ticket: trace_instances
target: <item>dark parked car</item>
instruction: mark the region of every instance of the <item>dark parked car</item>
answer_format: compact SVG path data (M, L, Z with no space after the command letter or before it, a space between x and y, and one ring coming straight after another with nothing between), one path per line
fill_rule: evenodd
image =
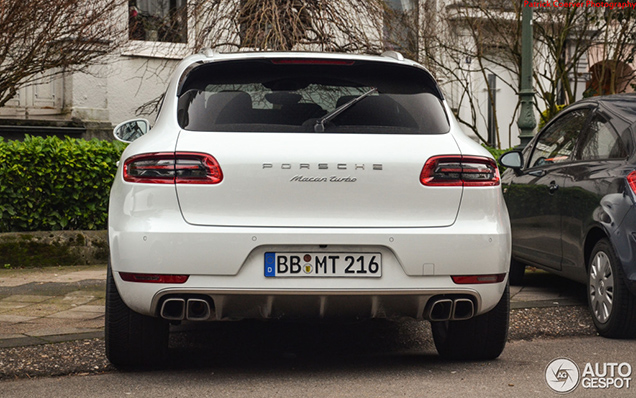
M502 186L509 211L512 229L512 256L510 278L512 284L521 284L526 265L532 265L588 285L587 295L594 322L601 336L618 338L636 337L636 151L635 147L636 127L636 94L623 94L582 100L563 110L558 116L545 126L522 152L514 151L504 154L499 162L509 168L502 176Z

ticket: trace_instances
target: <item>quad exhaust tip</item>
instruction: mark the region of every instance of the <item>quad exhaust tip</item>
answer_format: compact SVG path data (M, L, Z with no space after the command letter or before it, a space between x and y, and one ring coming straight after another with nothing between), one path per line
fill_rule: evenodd
M205 321L209 319L212 313L210 305L208 301L204 299L192 298L188 299L178 298L168 298L163 303L160 310L160 316L166 320L179 321L186 319L186 320L197 321Z
M206 300L200 299L188 299L187 303L186 318L187 320L198 321L204 321L209 319L211 313L209 304Z
M456 299L446 298L435 299L429 307L428 314L428 319L431 321L465 320L472 318L475 314L475 310L473 301L467 298L458 298Z
M164 301L160 311L161 317L168 320L183 320L185 316L185 300L180 298L169 298Z

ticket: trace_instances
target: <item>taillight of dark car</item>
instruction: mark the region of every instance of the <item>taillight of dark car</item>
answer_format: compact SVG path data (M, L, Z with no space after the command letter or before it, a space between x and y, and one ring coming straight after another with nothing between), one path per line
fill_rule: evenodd
M219 164L214 157L208 154L184 152L174 153L151 153L132 156L125 161L123 173L124 180L128 182L139 183L168 184L217 184L222 181L223 175Z
M420 177L421 183L426 186L496 186L500 184L500 178L498 169L494 160L489 158L476 156L447 155L449 156L438 156L428 159L423 168Z
M626 178L630 188L631 188L632 192L636 195L636 171L632 171Z

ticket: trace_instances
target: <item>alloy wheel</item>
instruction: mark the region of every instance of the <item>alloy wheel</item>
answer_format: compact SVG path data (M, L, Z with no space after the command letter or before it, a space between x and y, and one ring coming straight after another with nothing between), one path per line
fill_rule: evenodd
M597 252L590 265L589 292L590 302L593 314L599 323L605 323L609 320L612 310L614 299L614 276L610 260L604 251Z

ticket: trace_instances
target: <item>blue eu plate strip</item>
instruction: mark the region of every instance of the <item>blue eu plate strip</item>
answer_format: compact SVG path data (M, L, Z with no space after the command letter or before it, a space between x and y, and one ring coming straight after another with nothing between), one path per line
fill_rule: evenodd
M275 277L276 273L275 268L276 270L275 261L276 257L275 253L271 252L267 252L266 254L265 252L265 276L268 277Z

